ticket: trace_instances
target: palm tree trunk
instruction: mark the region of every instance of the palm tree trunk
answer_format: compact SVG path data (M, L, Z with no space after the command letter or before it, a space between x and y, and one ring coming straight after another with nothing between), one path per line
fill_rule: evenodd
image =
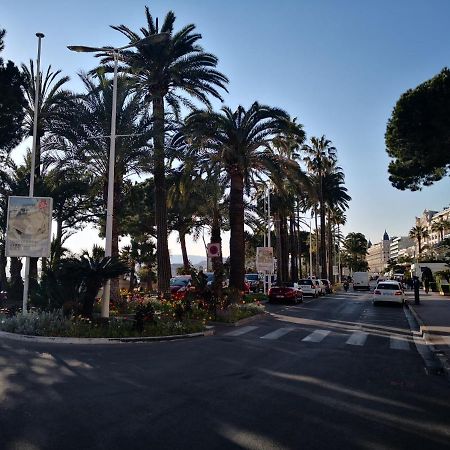
M230 175L231 182L230 189L229 217L230 227L230 286L242 292L244 285L245 268L244 231L244 213L243 190L244 186L242 174L237 171L233 171Z
M220 214L217 207L214 207L212 214L211 239L211 243L219 244L220 252L220 256L212 258L212 269L214 273L213 293L215 297L219 304L220 304L223 297L223 282L224 276L222 254L222 242L221 237L220 218ZM214 305L214 314L218 313L217 312L217 305Z
M185 272L189 271L189 261L187 253L186 242L186 235L184 231L179 231L179 235L181 250L182 251L183 267Z
M291 273L290 275L292 283L298 281L298 249L297 236L295 228L295 216L291 215L289 220L290 232L290 254L291 252L290 269Z
M315 235L316 239L315 246L315 269L316 267L315 274L317 278L319 275L319 249L318 251L319 243L318 227L317 214L317 208L315 208L315 215L314 213L315 219Z
M280 260L282 275L282 281L289 281L289 243L288 228L287 219L284 215L280 215L280 220L281 252L281 262Z
M329 278L328 278L331 282L335 282L332 280L333 274L333 249L332 228L332 224L330 215L330 211L328 211L328 221L327 225L328 237L328 274Z
M419 236L417 236L418 245L418 249L419 255L420 256L422 251L421 242L421 237Z
M275 249L277 265L277 281L281 282L285 281L283 277L282 264L282 254L281 233L280 218L279 213L274 213L274 226L276 238L276 247Z
M154 172L155 194L155 216L157 244L157 268L158 290L164 294L169 293L169 284L171 276L171 270L168 246L167 215L167 195L165 178L164 143L165 134L164 125L164 101L162 96L158 95L153 97L154 140Z
M320 189L319 193L320 197L320 259L321 271L320 278L327 279L326 254L326 230L325 207L323 195L322 175L320 181Z
M5 248L3 244L0 247L0 290L6 290L7 284L6 267L7 263L7 259L5 255Z

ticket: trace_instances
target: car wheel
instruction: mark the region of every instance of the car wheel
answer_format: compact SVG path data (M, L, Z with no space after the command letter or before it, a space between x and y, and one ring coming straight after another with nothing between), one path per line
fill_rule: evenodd
M303 297L302 295L299 299L299 303L303 303Z

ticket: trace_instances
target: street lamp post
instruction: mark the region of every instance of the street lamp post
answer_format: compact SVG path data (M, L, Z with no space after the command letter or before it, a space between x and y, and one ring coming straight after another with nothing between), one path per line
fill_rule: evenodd
M34 117L33 120L33 134L31 158L31 166L30 179L29 196L34 197L35 168L36 164L36 151L37 139L38 117L39 102L40 80L40 67L41 45L41 41L44 37L44 33L36 33L36 37L38 38L37 65L36 64L35 85ZM29 286L30 258L27 255L25 265L25 273L23 293L23 299L22 312L25 316L27 313L27 309Z
M111 120L110 143L109 155L108 178L107 210L106 219L105 246L105 257L112 257L112 233L114 209L114 182L115 160L116 126L117 104L117 90L118 64L119 56L121 51L129 48L143 46L147 44L164 42L168 40L170 36L166 31L148 36L131 44L118 48L78 46L68 46L69 51L84 52L108 53L113 55L114 61L113 90ZM101 317L109 317L109 310L111 281L109 280L105 283L101 307Z

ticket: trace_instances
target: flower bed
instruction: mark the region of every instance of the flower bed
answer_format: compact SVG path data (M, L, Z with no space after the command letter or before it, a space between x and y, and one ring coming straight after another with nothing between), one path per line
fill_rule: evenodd
M239 304L231 305L224 310L219 310L215 318L215 322L233 323L243 319L264 313L265 307L259 304L253 303L248 304L244 303L245 304Z

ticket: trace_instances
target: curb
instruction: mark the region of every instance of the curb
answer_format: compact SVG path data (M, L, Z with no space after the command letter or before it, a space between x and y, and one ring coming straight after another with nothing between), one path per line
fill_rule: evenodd
M419 325L419 333L423 338L426 344L435 358L438 360L448 380L450 381L450 363L445 354L436 349L436 347L430 342L429 337L431 333L428 333L423 330L423 327L427 327L423 321L412 305L406 300L406 304L409 310Z
M215 334L214 327L209 326L208 329L202 332L178 335L143 337L117 338L84 338L62 337L35 336L29 335L25 335L0 331L0 338L3 338L16 341L38 343L67 344L85 345L94 344L110 344L133 343L145 343L163 341L169 341L206 336L211 336Z
M263 318L270 313L264 312L240 320L236 322L218 322L216 321L212 322L208 322L213 326L217 326L236 327L241 326L255 321Z

